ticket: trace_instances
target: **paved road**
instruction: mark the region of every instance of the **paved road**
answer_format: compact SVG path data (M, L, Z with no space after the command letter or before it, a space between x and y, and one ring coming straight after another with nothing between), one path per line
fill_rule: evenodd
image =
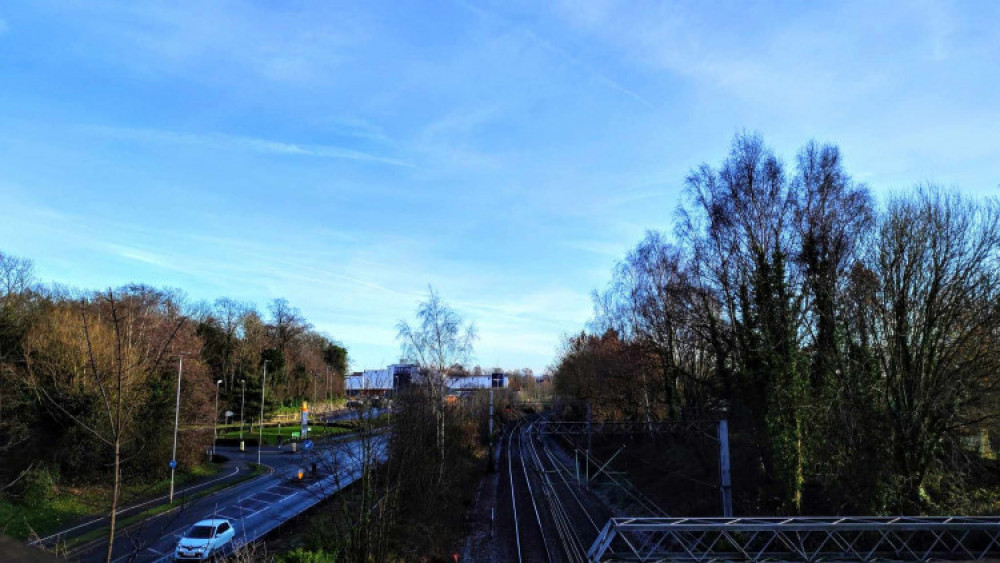
M376 418L385 412L385 410L380 408L362 409L362 410L352 408L340 411L322 418L324 422L334 422L358 419L362 417L369 418Z
M198 480L192 484L180 487L175 492L176 503L185 497L197 494L201 491L243 478L252 470L247 463L228 458L221 466L217 475L204 479ZM107 527L109 520L108 516L96 516L77 523L32 543L51 550L57 548L63 542L69 539L92 532L94 530ZM153 498L143 500L119 509L118 514L119 521L164 503L168 502L168 495L164 494Z
M328 444L318 444L312 451L292 453L275 449L265 450L262 462L272 468L273 472L206 497L189 502L177 510L152 518L118 533L114 547L114 560L144 562L168 560L181 534L199 520L215 517L227 518L233 522L237 533L236 545L253 541L354 481L360 472L362 459L366 456L383 456L384 438L375 438L368 448L356 440L343 440ZM71 559L86 562L103 560L107 549L105 541L71 554ZM219 448L219 453L235 460L256 461L256 450L240 453L237 449ZM301 468L306 474L304 480L299 480L297 474ZM310 475L314 462L317 470L315 478Z

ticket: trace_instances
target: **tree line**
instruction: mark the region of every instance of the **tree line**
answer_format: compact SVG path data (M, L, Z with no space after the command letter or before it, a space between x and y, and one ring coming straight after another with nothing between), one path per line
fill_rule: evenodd
M736 493L743 509L756 513L912 513L995 510L1000 473L988 447L998 433L1000 353L1000 204L996 198L973 198L928 184L876 203L868 187L851 179L837 147L809 142L798 154L794 166L785 165L757 134L739 134L719 167L703 164L689 174L672 233L651 231L616 267L608 287L594 294L595 316L589 331L569 339L555 372L556 393L590 402L597 417L639 420L726 417L747 448Z
M17 501L40 471L67 484L101 482L113 474L117 478L121 461L122 478L140 482L164 477L171 454L175 396L179 357L184 356L180 411L180 433L177 460L182 469L200 462L212 438L213 423L223 423L226 410L235 413L231 420L238 423L245 389L245 419L258 418L264 366L267 370L266 414L282 405L342 395L348 350L329 337L314 330L299 311L282 298L269 303L265 314L249 304L222 297L213 303L191 302L179 291L136 284L99 291L82 291L38 283L30 260L0 253L0 490ZM214 410L217 390L220 398L218 411Z

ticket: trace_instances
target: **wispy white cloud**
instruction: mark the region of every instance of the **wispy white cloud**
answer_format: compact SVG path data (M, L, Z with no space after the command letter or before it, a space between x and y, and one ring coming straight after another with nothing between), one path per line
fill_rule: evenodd
M320 120L319 125L330 130L336 134L340 135L374 142L385 145L396 145L395 141L389 137L382 126L367 120L356 117L334 117L326 119Z
M609 0L566 0L562 8L552 3L399 4L394 2L261 4L237 0L189 5L103 1L22 3L2 10L12 27L0 40L12 62L31 72L11 74L0 113L0 180L23 185L15 194L0 183L0 239L6 250L32 257L58 280L94 287L128 281L181 286L201 298L225 295L259 304L284 295L320 328L343 340L366 368L396 358L395 321L412 316L429 283L481 329L480 362L542 367L551 360L563 333L578 331L591 313L589 290L606 282L613 264L649 229L667 229L687 169L721 157L734 130L759 128L786 157L812 134L841 144L852 168L876 185L932 178L952 184L957 173L993 187L991 163L997 162L995 78L984 72L1000 53L992 3L971 8L931 0L905 7L854 0L833 4L788 4L763 11L744 4L715 5ZM117 125L97 131L67 123Z
M107 248L112 253L131 260L134 260L162 268L175 269L174 265L172 261L147 249L137 248L133 246L128 246L117 244L108 244Z
M957 31L958 26L953 15L944 3L937 0L925 0L918 3L918 7L924 14L924 19L927 32L927 39L930 48L931 58L936 61L943 61L947 59L950 53L951 36Z
M326 145L304 144L290 143L258 138L215 133L189 133L148 129L100 127L98 131L117 137L146 142L162 142L194 145L223 150L238 150L255 152L265 154L351 160L401 167L413 167L411 163L398 159L346 148Z
M603 241L589 240L576 240L572 241L564 241L562 244L567 247L582 250L610 258L619 259L623 256L623 249L621 244Z
M466 2L459 3L468 10L484 18L514 30L535 45L547 52L554 55L583 72L604 86L612 89L636 101L649 108L656 108L653 103L632 89L609 77L606 73L599 70L592 64L562 48L552 41L541 36L523 25L516 25L496 13Z
M498 105L479 105L477 106L454 109L424 125L412 143L413 150L421 153L436 164L439 169L467 168L488 169L496 169L501 165L499 156L476 149L473 142L477 134L481 132L493 122L500 120L503 113Z
M577 2L563 2L559 14L566 20L624 53L631 63L669 71L690 80L718 95L720 87L729 95L788 111L814 109L818 102L844 101L862 98L881 84L883 69L858 63L853 54L878 41L879 26L887 27L897 23L880 8L844 3L842 9L818 7L812 17L791 18L764 23L762 13L745 4L735 4L717 11L700 10L698 5L678 4L644 5L644 9L598 0L584 3L590 9L581 9Z
M202 3L194 6L182 6L165 3L87 3L80 4L77 16L81 26L90 29L119 48L104 53L119 63L138 73L177 73L200 72L202 78L209 81L219 78L212 72L205 72L207 63L228 75L252 74L256 78L280 83L325 81L336 75L343 61L363 42L371 25L361 20L358 12L348 7L330 5L322 6L321 15L309 10L288 9L272 10L241 2ZM73 3L60 3L59 8L64 12L74 9Z

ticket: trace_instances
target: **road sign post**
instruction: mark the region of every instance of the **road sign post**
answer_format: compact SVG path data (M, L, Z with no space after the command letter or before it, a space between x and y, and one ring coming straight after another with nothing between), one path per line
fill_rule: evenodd
M301 436L304 438L308 436L308 403L304 400L302 404L301 415Z

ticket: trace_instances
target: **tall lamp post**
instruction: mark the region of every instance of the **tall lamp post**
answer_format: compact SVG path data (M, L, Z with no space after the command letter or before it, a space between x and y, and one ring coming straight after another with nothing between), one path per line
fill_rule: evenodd
M171 475L169 495L169 502L172 503L174 495L175 471L177 465L176 458L177 442L179 418L179 413L180 395L183 361L184 354L182 352L179 356L175 412L175 421L173 439L173 446L171 460L169 464L171 471Z
M240 416L241 418L240 433L241 449L242 447L243 436L244 418L245 394L245 376L241 380L241 407Z
M258 456L257 463L261 465L261 453L263 446L263 427L264 405L266 385L267 365L270 360L264 360L264 366L261 393L260 416L258 421L259 429Z
M212 456L214 461L216 450L216 445L218 434L218 405L221 383L223 382L221 379L216 381L217 387L215 401L215 410L213 416L213 433Z

